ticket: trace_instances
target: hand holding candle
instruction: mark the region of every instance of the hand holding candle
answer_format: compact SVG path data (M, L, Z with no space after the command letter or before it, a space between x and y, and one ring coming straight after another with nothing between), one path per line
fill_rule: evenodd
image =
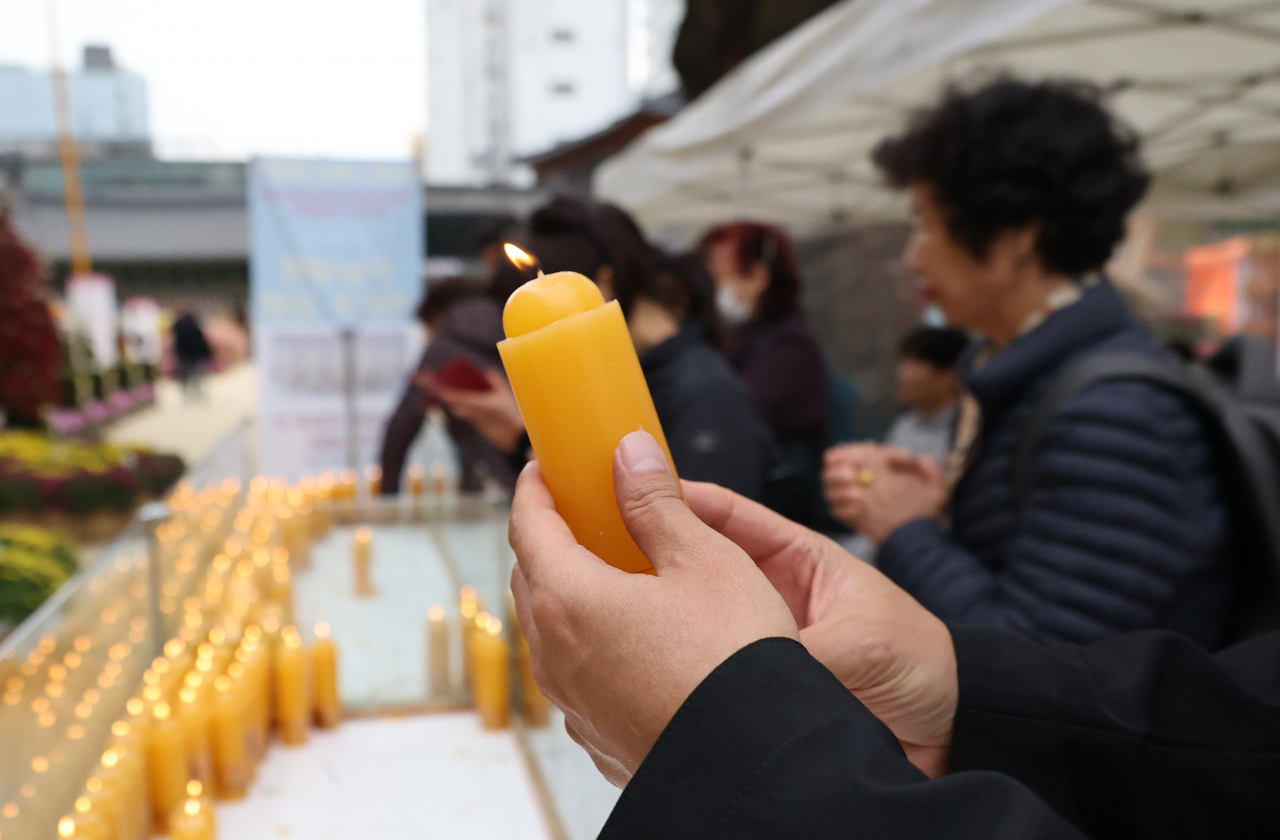
M621 438L640 429L653 435L670 463L671 457L621 309L616 301L606 304L596 284L580 274L563 272L538 278L515 290L502 315L507 339L497 345L545 480L560 514L580 544L611 565L629 572L652 572L652 565L625 529L614 495L613 456Z

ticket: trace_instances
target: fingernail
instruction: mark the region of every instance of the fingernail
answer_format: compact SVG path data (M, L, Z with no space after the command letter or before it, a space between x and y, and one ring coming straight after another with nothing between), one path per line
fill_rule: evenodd
M665 454L651 435L641 430L627 435L619 442L618 453L623 467L629 472L635 473L642 472L670 471Z

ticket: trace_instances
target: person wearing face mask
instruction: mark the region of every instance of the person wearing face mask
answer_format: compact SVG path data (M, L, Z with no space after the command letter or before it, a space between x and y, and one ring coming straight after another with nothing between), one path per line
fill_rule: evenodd
M821 347L808 325L800 305L802 284L790 238L779 228L749 222L737 222L712 229L703 236L698 247L715 282L717 310L726 326L729 362L751 389L755 404L789 456L807 461L815 476L828 443L829 394L826 368Z

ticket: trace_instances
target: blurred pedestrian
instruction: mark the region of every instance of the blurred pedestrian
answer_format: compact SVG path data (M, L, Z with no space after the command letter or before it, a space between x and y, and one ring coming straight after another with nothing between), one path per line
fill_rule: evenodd
M809 327L801 307L802 283L790 237L779 228L748 222L738 222L711 229L702 238L698 247L715 282L717 307L725 328L730 363L751 389L756 406L785 448L794 444L812 457L815 473L828 442L828 392L826 368L820 344Z
M428 342L414 377L407 383L401 399L386 424L380 458L383 495L399 493L406 457L431 408L444 404L449 388L433 377L448 366L461 364L498 380L498 384L489 383L489 387L506 388L495 343L503 338L499 309L486 297L484 284L462 278L447 278L432 283L416 314L427 330ZM497 446L470 422L446 409L445 427L457 448L460 464L459 488L465 492L479 492L488 478L509 493L513 488L517 469L511 462L508 450Z
M968 342L967 336L959 330L931 327L920 327L909 333L901 342L896 370L897 400L907 408L895 418L885 437L884 444L931 457L939 464L944 463L949 450L961 388L955 367Z
M1228 504L1209 433L1200 417L1176 396L1146 381L1117 379L1097 383L1066 402L1048 422L1031 457L1033 480L1024 502L1015 494L1014 473L1020 442L1044 389L1063 367L1091 354L1121 350L1161 358L1165 352L1133 317L1101 270L1125 232L1125 217L1148 187L1135 136L1103 110L1096 89L1065 82L1026 83L1003 78L975 91L950 89L939 104L914 116L904 132L881 142L872 157L891 183L911 192L914 232L904 258L951 325L982 334L982 344L960 372L968 391L957 420L956 445L945 468L897 450L866 444L840 447L828 454L825 478L833 513L878 544L878 567L945 621L1006 627L1042 641L1086 641L1137 628L1176 630L1212 648L1223 641L1233 594Z
M203 381L213 356L211 347L199 322L190 311L181 314L175 321L171 329L174 341L174 350L177 361L179 379L187 398L204 398Z

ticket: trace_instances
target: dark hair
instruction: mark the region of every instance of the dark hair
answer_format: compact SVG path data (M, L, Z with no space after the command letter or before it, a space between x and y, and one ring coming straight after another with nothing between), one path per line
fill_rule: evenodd
M1003 231L1039 223L1037 250L1045 270L1075 276L1102 268L1124 236L1125 215L1143 196L1150 179L1140 159L1137 135L1104 110L1099 89L1086 83L1053 80L1033 83L1002 77L973 92L950 86L937 106L915 113L903 134L881 140L871 158L897 188L919 183L928 185L945 217L948 230L977 260L985 259L992 241Z
M924 362L941 371L949 370L955 367L969 340L965 333L957 329L932 327L919 327L908 333L901 342L899 352L901 357Z
M704 258L700 253L689 252L674 256L662 255L658 273L654 299L680 320L695 322L701 327L705 338L711 343L723 349L724 342L718 313L715 301L716 293L715 282L706 267Z
M791 314L799 309L802 283L790 237L781 228L750 222L737 222L710 229L700 240L698 250L705 254L712 246L722 243L730 244L738 270L745 272L758 262L763 262L769 271L770 281L759 301L760 317L765 320L775 320Z
M633 219L624 211L613 205L560 196L534 212L529 219L527 236L519 244L535 256L543 272L574 271L596 279L602 266L609 265L613 275L613 291L625 315L629 313L636 296L646 296L662 302L657 288L659 256L649 244ZM537 275L535 269L522 270L503 266L492 284L495 292L513 288Z
M445 314L457 304L470 299L482 296L485 292L483 285L469 279L460 277L449 277L429 282L426 289L426 293L414 314L423 324L427 324Z

